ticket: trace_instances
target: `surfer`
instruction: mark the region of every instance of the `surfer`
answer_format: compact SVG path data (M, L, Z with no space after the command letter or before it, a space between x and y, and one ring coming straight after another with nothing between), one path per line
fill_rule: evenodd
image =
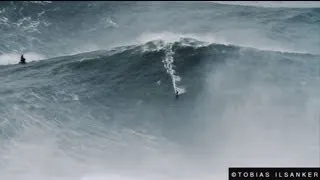
M23 56L23 55L22 53L19 64L26 64L26 61L24 60L26 60Z
M179 95L178 91L176 91L176 99L178 99Z

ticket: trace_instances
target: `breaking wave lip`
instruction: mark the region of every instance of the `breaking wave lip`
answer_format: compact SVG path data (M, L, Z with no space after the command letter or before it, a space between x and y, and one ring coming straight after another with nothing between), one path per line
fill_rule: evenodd
M202 46L207 46L211 44L219 44L229 46L237 46L243 48L250 48L259 50L264 51L269 51L285 53L302 54L316 55L320 55L320 54L313 53L305 51L298 51L283 47L280 45L260 45L253 43L248 42L240 43L230 42L223 38L210 33L203 34L201 35L190 33L175 33L167 31L163 32L155 33L143 33L139 36L133 41L130 43L132 44L136 43L141 44L145 44L152 41L162 41L166 43L172 43L181 41L183 39L193 39L197 41L195 46L201 47Z

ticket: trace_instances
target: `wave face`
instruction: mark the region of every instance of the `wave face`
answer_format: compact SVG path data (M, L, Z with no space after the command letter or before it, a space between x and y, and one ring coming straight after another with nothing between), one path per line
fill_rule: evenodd
M320 57L319 48L320 12L319 8L277 7L274 3L271 7L247 6L206 2L71 2L30 1L26 2L3 2L0 6L0 179L13 180L31 179L36 180L127 180L226 179L228 166L320 166L320 137L319 107L320 103L319 81ZM24 65L17 64L21 53L25 54L28 63ZM178 99L174 96L177 91L180 95Z

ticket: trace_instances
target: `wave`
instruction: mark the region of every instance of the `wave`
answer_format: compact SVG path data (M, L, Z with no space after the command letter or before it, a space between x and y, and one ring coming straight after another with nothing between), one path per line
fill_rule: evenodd
M101 50L78 54L47 59L47 60L28 65L28 68L18 65L11 65L10 71L4 71L1 73L10 73L17 77L22 76L13 72L18 71L23 72L27 77L35 78L41 74L45 74L46 77L55 81L54 77L57 76L61 78L61 82L57 82L56 86L62 86L57 84L64 83L84 86L88 88L78 88L85 91L94 87L98 87L106 90L107 94L111 93L119 97L133 96L144 99L152 94L146 96L145 92L153 92L157 93L161 92L155 99L172 97L175 92L182 93L195 94L201 87L202 81L206 73L212 68L210 65L219 66L226 63L228 59L236 59L240 58L249 59L254 64L266 63L262 60L267 57L278 60L280 64L287 63L299 64L301 58L314 59L320 57L316 55L293 53L283 53L272 51L262 51L258 49L241 47L237 46L202 42L191 38L182 38L177 41L170 39L162 40L158 40L150 41L144 44L127 46L122 46L108 50ZM35 54L33 58L36 60L43 60L41 56ZM27 62L32 54L26 53ZM9 57L15 59L19 59L19 55L15 53L15 57ZM132 89L132 93L128 94L127 89ZM34 74L33 69L39 72ZM78 92L81 94L85 92Z
M319 165L318 126L319 88L319 43L318 34L319 26L317 9L292 8L288 9L251 7L224 5L208 2L168 2L80 2L73 4L66 2L39 3L19 2L3 2L0 8L0 69L0 179L14 180L21 179L95 179L111 178L126 179L175 179L179 178L210 179L223 179L226 171L225 166L256 164L263 166L277 165L287 166L293 163L302 166ZM20 53L24 53L28 63L24 65L16 64L20 58ZM176 90L182 95L178 99L174 98ZM301 138L306 141L294 141Z

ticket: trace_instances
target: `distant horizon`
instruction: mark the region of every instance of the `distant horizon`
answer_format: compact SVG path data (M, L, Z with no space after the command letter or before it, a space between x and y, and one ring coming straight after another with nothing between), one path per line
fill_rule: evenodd
M212 2L222 4L229 4L236 5L249 6L268 7L275 7L284 8L288 7L293 8L291 7L298 8L320 8L320 2L318 1L210 1Z

